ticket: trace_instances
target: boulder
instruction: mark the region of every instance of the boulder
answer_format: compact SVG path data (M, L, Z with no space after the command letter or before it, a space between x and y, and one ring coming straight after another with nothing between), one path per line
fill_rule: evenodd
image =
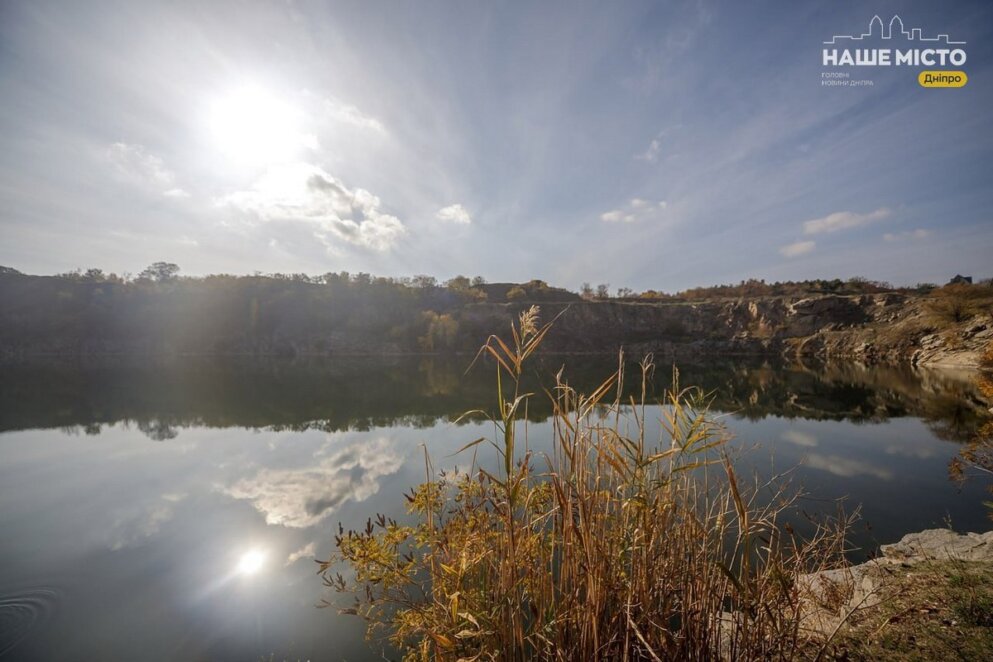
M948 529L932 529L915 533L907 534L899 542L881 546L881 550L885 558L904 561L912 561L925 559L979 561L993 561L993 530L982 534L974 533L958 534Z

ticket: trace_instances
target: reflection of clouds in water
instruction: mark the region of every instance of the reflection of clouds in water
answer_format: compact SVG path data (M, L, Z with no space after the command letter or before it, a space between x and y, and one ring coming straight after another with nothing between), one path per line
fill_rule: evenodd
M313 466L296 469L261 469L254 477L240 480L223 491L234 498L251 500L258 511L264 514L267 524L280 524L292 527L308 527L316 524L329 515L337 507L347 500L363 501L379 491L379 478L396 473L402 465L402 458L389 440L381 438L359 443L336 450Z
M806 467L827 471L833 474L844 477L851 477L864 474L871 475L883 480L890 480L893 476L892 471L874 466L865 462L833 455L824 455L816 453L810 453L804 463Z
M177 493L163 494L160 501L156 501L149 505L144 505L133 503L129 506L115 510L113 517L113 522L109 537L109 549L116 551L139 544L144 540L152 537L159 533L162 525L173 519L175 512L174 505L185 498L185 494Z
M285 564L287 566L291 565L297 561L303 559L312 559L316 557L316 542L311 541L299 549L291 553L287 558Z
M789 430L782 434L782 439L791 443L804 447L816 447L818 444L818 439L813 435L795 430Z
M896 455L919 459L928 459L933 457L937 454L933 446L929 440L907 440L899 444L890 444L885 447L885 452L889 455Z

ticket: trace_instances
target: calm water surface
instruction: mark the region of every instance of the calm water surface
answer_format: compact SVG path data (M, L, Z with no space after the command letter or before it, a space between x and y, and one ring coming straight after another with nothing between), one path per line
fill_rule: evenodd
M466 461L450 455L466 442L492 431L486 422L451 423L464 410L493 404L492 371L484 366L464 375L467 358L288 362L191 360L160 362L34 363L2 366L0 399L0 658L23 660L325 660L378 658L364 641L362 622L314 607L327 595L315 575L314 557L327 557L336 526L361 527L370 514L402 514L404 491L424 479L423 445L440 470ZM978 424L984 410L967 376L846 364L817 367L744 362L681 366L681 381L714 391L714 405L736 437L734 445L756 446L743 461L763 475L798 465L794 477L817 498L804 503L812 511L833 508L830 500L846 496L849 509L862 503L863 520L854 538L866 549L914 530L951 523L957 530L986 530L980 484L958 488L947 480L947 463ZM550 375L564 362L572 385L588 388L611 371L612 361L569 358L546 357L537 370ZM547 410L538 400L531 410L530 437L536 445L548 433Z

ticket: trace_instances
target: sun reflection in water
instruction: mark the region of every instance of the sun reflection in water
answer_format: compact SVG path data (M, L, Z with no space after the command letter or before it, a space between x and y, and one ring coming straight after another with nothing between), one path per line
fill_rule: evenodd
M256 574L262 570L264 566L266 558L265 551L255 548L247 551L242 555L236 567L239 574L243 576L251 576Z

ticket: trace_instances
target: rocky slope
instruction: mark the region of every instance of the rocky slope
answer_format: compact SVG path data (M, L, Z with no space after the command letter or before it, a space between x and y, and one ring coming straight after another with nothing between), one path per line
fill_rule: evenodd
M984 312L966 316L958 323L939 321L930 310L927 298L894 293L798 298L773 297L723 302L654 304L618 301L544 305L542 315L545 320L561 314L548 340L549 350L579 352L607 351L623 346L635 354L653 352L679 356L707 354L778 354L791 357L824 359L845 358L867 362L907 362L917 365L974 367L981 352L993 339L993 317ZM459 318L466 330L484 338L483 330L503 329L524 305L479 304L467 307Z
M624 346L632 357L650 352L683 357L740 354L826 359L847 358L869 363L886 361L926 365L974 365L981 349L993 340L993 288L987 285L950 285L925 294L899 292L765 296L702 299L664 298L588 300L537 280L518 285L496 284L467 289L433 285L417 286L370 279L218 276L160 281L101 281L78 277L31 276L0 271L0 359L45 355L72 356L119 355L223 355L290 356L475 352L492 333L505 334L517 314L534 304L542 306L542 320L558 318L543 351L609 353Z
M905 535L899 542L880 546L880 556L862 564L804 575L796 578L805 598L803 620L804 626L827 636L835 635L844 624L841 640L845 648L873 650L873 640L884 627L924 616L927 621L932 614L947 615L940 627L957 639L969 638L990 639L989 623L979 621L979 632L969 631L967 623L957 623L954 618L970 617L957 605L969 590L967 577L979 569L985 591L990 591L987 578L993 565L993 532L960 534L948 529L932 529ZM911 632L903 654L921 660L913 635L925 639L927 624L918 623ZM980 602L983 620L993 617L993 605L984 600ZM923 659L940 659L933 651ZM876 660L881 651L876 651L867 657ZM895 659L905 659L901 656L886 656Z

